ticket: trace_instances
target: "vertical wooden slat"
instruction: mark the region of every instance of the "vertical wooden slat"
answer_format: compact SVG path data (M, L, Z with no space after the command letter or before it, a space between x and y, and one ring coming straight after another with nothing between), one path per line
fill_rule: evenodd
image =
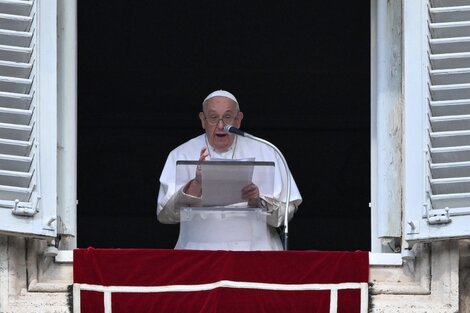
M112 299L111 292L108 290L104 292L104 313L112 313Z
M330 308L329 312L331 313L335 313L337 312L338 296L338 290L336 289L331 289L330 294Z
M81 291L80 284L73 284L73 313L80 313L81 311Z
M367 313L368 311L368 299L369 301L368 292L368 284L366 283L361 283L360 304L360 312L363 313Z

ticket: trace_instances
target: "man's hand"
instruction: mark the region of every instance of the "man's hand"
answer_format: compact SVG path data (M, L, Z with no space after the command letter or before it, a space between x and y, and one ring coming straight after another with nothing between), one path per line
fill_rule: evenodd
M196 171L195 179L201 186L202 182L202 174L201 167L202 166L198 165ZM208 149L205 147L203 147L200 152L200 154L199 161L203 161L206 159L209 154Z
M196 169L195 178L190 181L187 185L184 191L187 194L197 197L201 197L202 193L202 173L200 165L198 165ZM200 161L204 161L207 157L209 154L207 147L203 147L200 152L199 162Z
M243 188L242 191L242 197L243 199L248 201L248 206L253 207L259 207L260 205L259 190L257 186L253 183L251 183Z

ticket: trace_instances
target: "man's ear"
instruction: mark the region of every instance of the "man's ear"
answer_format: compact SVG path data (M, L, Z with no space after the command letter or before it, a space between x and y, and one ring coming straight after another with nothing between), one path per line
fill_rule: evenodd
M199 114L199 118L201 122L201 125L203 129L206 129L206 123L205 123L206 121L205 116L203 112L200 112Z
M240 111L237 116L235 123L237 125L233 125L236 126L238 128L240 128L242 119L243 119L243 112Z

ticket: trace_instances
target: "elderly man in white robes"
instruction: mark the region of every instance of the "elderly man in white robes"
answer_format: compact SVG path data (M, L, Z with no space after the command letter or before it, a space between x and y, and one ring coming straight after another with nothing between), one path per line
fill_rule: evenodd
M209 94L203 102L199 117L204 133L182 144L170 152L160 178L160 185L157 208L157 218L162 223L180 223L180 210L182 206L195 207L200 205L202 192L201 175L196 172L185 178L185 184L181 187L176 186L176 167L177 161L186 160L195 160L204 161L224 159L234 160L247 159L274 162L274 188L272 194L268 196L259 194L258 186L252 183L242 189L242 198L246 200L249 206L266 208L267 239L259 242L244 245L239 242L222 242L218 240L188 244L181 243L181 235L175 248L190 249L221 250L282 250L283 248L277 229L283 225L287 208L288 220L292 218L302 200L301 196L292 175L287 175L286 169L280 156L275 149L264 143L225 132L224 125L231 125L239 129L244 116L234 95L227 91L218 90ZM212 232L209 228L202 231L209 233L207 237L215 239L221 237L220 230ZM284 203L287 191L286 184L287 179L290 179L290 187L289 204Z

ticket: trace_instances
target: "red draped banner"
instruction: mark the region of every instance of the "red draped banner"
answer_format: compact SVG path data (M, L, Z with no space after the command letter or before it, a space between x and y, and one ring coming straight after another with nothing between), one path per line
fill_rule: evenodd
M358 251L353 252L297 251L221 251L134 249L74 249L74 283L110 286L171 286L163 292L142 293L134 292L130 293L118 292L112 294L112 313L137 312L141 313L160 312L187 312L222 313L261 312L278 313L293 312L298 313L329 312L330 290L287 290L282 288L276 289L277 284L290 288L310 284L367 283L369 272L368 252ZM338 312L354 313L360 311L360 290L354 289L338 290ZM103 292L81 290L81 313L104 313ZM205 284L213 284L211 288L196 290L192 287ZM170 289L174 286L187 286L192 290L185 291ZM228 281L230 286L216 283ZM267 283L270 288L263 288Z

